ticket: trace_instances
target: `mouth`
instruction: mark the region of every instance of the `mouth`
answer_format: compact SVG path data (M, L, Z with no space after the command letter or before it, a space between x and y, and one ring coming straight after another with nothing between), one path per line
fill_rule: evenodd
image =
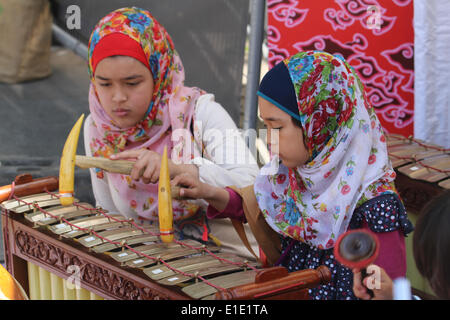
M131 111L127 109L117 108L119 109L114 109L113 112L116 116L120 117L124 117L128 115L130 112Z

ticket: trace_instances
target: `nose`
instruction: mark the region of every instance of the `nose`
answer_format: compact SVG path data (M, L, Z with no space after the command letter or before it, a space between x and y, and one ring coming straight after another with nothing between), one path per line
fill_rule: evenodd
M125 91L119 86L118 86L115 88L114 89L112 98L113 102L117 103L121 103L127 101L127 95Z
M267 143L270 150L272 154L278 154L279 152L279 130L277 130L269 129L267 133Z

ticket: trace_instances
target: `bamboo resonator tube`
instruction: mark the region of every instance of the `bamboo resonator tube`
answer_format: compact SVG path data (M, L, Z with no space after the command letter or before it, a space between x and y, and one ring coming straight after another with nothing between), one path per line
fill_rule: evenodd
M107 158L97 157L90 157L86 156L76 155L75 158L75 163L78 167L86 169L91 168L98 168L113 173L117 173L121 174L130 175L132 169L135 162L128 160L112 160ZM171 192L172 198L176 199L180 199L180 187L176 186L171 186Z

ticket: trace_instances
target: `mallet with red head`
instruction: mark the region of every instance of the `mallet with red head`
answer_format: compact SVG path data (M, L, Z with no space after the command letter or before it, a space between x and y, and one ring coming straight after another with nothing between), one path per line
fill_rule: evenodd
M379 242L376 235L368 230L364 229L355 229L342 234L338 239L334 248L334 254L337 261L348 268L361 270L362 279L367 278L367 272L366 267L373 263L377 258L379 250ZM373 298L373 290L367 289L368 294Z

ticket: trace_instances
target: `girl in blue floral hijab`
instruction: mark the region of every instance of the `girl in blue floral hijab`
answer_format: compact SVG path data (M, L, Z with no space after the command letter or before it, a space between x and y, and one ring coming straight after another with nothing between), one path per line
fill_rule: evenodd
M219 190L187 178L178 180L191 188L185 189L187 195L207 198L212 207L207 216L218 218L229 217L249 222L257 240L265 253L270 253L269 263L284 266L290 271L314 268L325 264L330 270L333 277L330 283L311 290L310 294L313 299L355 299L352 290L352 271L338 263L333 255L333 249L338 237L349 229L366 228L376 233L381 244L378 261L393 278L406 275L406 264L404 235L411 231L411 225L394 185L395 174L389 161L384 134L379 121L364 92L364 87L356 73L342 57L318 51L309 51L296 54L278 64L269 71L262 80L258 91L260 116L268 129L269 146L273 156L272 161L262 168L251 191L233 188ZM262 223L254 224L262 215L268 228L277 234L279 241L279 251L273 233L269 242L264 239ZM249 208L253 200L257 204L256 213ZM243 208L236 210L238 201Z

